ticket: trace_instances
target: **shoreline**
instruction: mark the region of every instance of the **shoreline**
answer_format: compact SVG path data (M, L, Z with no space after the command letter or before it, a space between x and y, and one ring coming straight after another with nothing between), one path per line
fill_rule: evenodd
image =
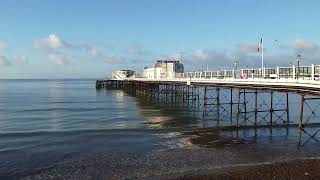
M239 165L224 167L219 167L211 169L202 169L183 172L166 175L160 177L160 179L184 180L205 179L320 179L320 173L319 169L320 165L320 157L316 158L297 159L282 161L274 162L257 164L251 165Z

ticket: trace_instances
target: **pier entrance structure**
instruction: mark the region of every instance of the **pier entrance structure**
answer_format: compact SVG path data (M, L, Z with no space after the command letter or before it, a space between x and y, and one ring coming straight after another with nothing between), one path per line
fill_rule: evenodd
M172 79L176 78L176 75L179 76L184 73L184 65L178 61L170 60L158 60L154 65L154 66L150 68L146 67L144 68L143 77L149 79Z
M191 107L197 107L202 109L203 117L210 116L218 123L222 120L228 119L228 126L239 128L250 127L298 126L299 135L299 144L303 144L312 140L319 142L316 137L319 133L320 129L315 130L320 123L319 109L320 107L320 65L311 65L311 66L267 68L213 71L208 71L176 73L174 78L148 78L138 77L121 79L99 80L96 81L96 88L112 88L121 89L137 95L143 95L151 99L163 99L166 101L183 103ZM298 119L290 120L290 106L289 102L290 96L300 96L298 105L299 113ZM302 139L302 135L308 137L306 140Z

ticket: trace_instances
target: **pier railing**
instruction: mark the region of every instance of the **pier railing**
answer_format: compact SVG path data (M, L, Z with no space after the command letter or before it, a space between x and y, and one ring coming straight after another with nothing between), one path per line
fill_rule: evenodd
M292 79L315 80L320 80L320 65L312 65L310 66L303 66L295 67L297 66L287 67L263 68L245 68L237 70L225 70L203 71L198 71L179 73L175 73L175 78L184 78L207 79Z

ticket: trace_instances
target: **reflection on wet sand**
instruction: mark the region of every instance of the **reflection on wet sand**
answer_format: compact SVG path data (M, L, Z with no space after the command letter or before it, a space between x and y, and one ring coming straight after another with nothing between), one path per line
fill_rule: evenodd
M223 148L229 146L234 146L240 144L256 143L255 142L255 141L250 139L246 139L237 137L229 136L225 135L223 132L207 130L195 130L195 131L183 133L186 135L192 135L189 139L190 143L196 146L207 148Z
M176 105L158 104L146 101L140 100L139 100L137 104L140 108L139 107L140 114L142 114L146 121L143 123L149 127L153 128L157 127L158 128L179 127L201 127L201 118L197 117L193 112L189 112L186 108Z
M159 134L159 137L166 140L166 145L172 147L177 147L189 149L190 148L212 148L217 149L232 148L243 147L243 145L273 145L276 147L280 145L282 146L291 145L301 149L297 141L297 137L296 128L292 127L293 128L274 128L271 132L271 128L255 128L237 129L233 127L227 128L217 128L209 128L187 129L182 130L175 133L171 133ZM310 145L316 145L310 141ZM303 145L308 145L308 142Z

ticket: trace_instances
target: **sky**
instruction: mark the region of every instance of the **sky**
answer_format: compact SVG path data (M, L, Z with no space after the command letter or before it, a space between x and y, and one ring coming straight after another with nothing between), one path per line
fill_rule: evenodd
M320 18L320 1L316 0L303 1L299 0L196 0L90 0L85 1L73 0L64 1L50 0L1 0L0 5L0 79L44 79L71 78L103 78L111 75L112 70L121 69L133 69L141 72L144 66L151 66L157 59L176 59L185 64L185 70L200 70L207 64L210 69L231 69L234 65L234 61L238 61L239 67L261 67L261 54L257 50L262 34L264 39L264 61L266 67L285 66L296 63L297 54L302 54L301 64L308 65L313 64L320 64L320 26L318 22Z

